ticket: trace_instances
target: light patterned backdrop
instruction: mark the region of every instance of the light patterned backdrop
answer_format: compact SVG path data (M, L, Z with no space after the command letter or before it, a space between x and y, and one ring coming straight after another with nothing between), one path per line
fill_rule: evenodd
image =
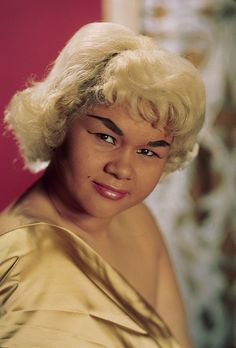
M236 141L236 2L232 0L141 0L140 5L140 31L156 39L159 43L172 51L177 52L189 59L200 69L207 88L207 120L200 139L200 150L198 158L185 170L166 179L150 197L147 201L163 230L179 277L179 281L185 300L192 336L198 348L227 348L236 346L236 322L235 309L236 287L235 281L236 261L236 153L235 145Z

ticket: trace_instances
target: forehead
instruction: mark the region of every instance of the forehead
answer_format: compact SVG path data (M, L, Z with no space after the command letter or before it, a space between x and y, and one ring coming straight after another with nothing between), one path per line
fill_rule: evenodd
M165 128L157 123L158 122L152 123L145 120L140 116L140 118L132 117L132 113L131 113L130 109L123 107L111 105L111 106L98 105L90 109L86 114L89 115L97 116L111 120L114 124L120 128L124 135L129 134L138 135L143 137L152 138L161 138L167 141L172 142L173 137L169 134ZM95 122L98 122L95 118Z

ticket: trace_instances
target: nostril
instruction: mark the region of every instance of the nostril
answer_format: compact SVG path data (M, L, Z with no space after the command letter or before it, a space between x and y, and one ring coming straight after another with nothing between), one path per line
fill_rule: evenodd
M118 179L126 179L130 180L132 177L132 170L131 165L120 161L113 161L108 163L107 163L104 168L104 171L109 174L117 178Z

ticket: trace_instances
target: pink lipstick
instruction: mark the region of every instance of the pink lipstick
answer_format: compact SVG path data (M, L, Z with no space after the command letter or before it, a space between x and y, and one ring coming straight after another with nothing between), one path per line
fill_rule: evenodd
M119 200L125 197L128 193L129 192L125 191L119 190L107 185L98 183L96 182L92 182L93 184L93 186L99 194L106 198L113 200Z

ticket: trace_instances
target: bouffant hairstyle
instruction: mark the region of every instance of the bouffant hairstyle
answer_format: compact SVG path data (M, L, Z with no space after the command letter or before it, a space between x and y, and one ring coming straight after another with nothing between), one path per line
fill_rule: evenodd
M95 105L115 105L127 108L132 118L140 117L156 125L165 125L174 138L165 169L165 174L180 168L195 155L197 146L197 137L203 123L205 108L205 95L203 83L196 68L188 61L162 48L152 39L141 35L137 35L127 28L121 25L112 23L93 23L85 26L76 32L59 55L47 76L41 82L32 82L28 88L15 94L5 111L5 121L14 134L27 167L33 170L35 164L42 162L49 162L53 154L53 150L62 144L71 120L84 114Z

